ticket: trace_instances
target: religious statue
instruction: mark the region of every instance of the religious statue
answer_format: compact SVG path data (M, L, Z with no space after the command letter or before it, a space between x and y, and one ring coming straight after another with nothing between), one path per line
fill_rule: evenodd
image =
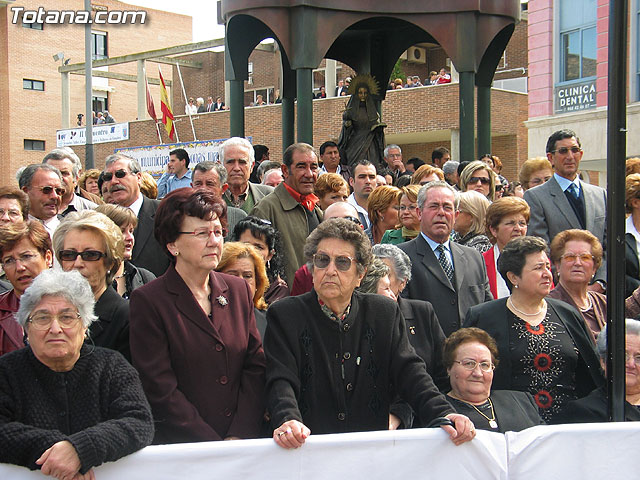
M379 91L376 80L371 75L358 75L352 79L348 92L351 96L343 113L343 122L338 144L342 162L352 168L360 160L367 159L379 169L384 165L383 155L384 149L384 129L386 125L380 122L380 118L373 97L377 96Z

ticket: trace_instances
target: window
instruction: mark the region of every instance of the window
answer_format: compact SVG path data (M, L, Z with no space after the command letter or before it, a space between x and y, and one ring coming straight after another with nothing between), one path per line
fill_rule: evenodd
M92 56L93 60L98 60L108 58L107 41L107 32L92 32Z
M560 82L568 82L596 76L596 0L563 0L560 4Z
M41 23L24 23L23 21L22 26L24 28L26 28L38 30L43 30L43 24Z
M26 150L37 151L44 151L45 149L45 141L39 140L28 139L24 139L24 149Z
M23 89L30 90L44 91L44 81L35 80L29 79L23 79Z
M636 27L636 72L637 94L637 100L640 100L640 0L637 4Z

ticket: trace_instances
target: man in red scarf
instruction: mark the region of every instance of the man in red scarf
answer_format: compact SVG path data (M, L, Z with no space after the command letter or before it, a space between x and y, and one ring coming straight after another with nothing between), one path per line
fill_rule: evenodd
M319 170L318 157L312 146L305 143L297 143L288 147L284 153L282 169L284 180L273 192L265 197L253 210L250 214L270 221L280 233L283 246L283 255L288 285L292 284L295 272L304 262L303 248L306 239L322 220L322 211L316 204L318 199L313 193Z

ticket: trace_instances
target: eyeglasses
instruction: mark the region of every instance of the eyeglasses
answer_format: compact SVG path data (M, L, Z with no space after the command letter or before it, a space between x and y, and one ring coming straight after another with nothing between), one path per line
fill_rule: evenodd
M636 366L640 366L640 354L633 355L629 354L631 353L625 352L625 362L629 362L632 357Z
M566 253L561 256L561 259L563 259L569 262L574 262L579 258L581 262L586 263L586 262L590 262L594 260L594 256L592 254L586 253L579 254L573 253Z
M459 363L463 368L467 370L472 371L478 366L480 366L481 371L487 373L495 369L495 365L490 362L478 362L474 360L470 359L466 359L461 361L454 361L454 363Z
M81 318L78 312L63 312L56 315L43 312L39 312L32 315L28 318L28 322L37 330L48 330L51 326L55 318L61 328L70 328L76 325Z
M525 221L517 221L519 222L514 221L510 221L508 222L503 224L503 226L514 229L516 226L522 228L527 228L527 222Z
M532 178L529 182L529 187L531 187L539 185L545 183L549 180L550 180L551 176L545 176L544 178L540 178L536 177L537 178Z
M120 169L115 171L115 173L110 172L103 172L103 179L106 183L112 180L114 175L115 174L116 178L121 179L125 177L129 172L123 169Z
M16 262L19 261L23 265L31 262L35 260L38 256L38 254L30 253L25 253L16 257L18 258L12 257L8 257L2 260L2 264L4 268L12 268L16 266Z
M7 215L11 218L15 219L21 217L22 217L22 213L20 211L16 210L8 210L0 209L0 217L5 217L3 216Z
M478 181L483 185L487 185L490 183L490 179L486 177L471 177L468 182L470 184L477 183Z
M83 261L98 261L103 257L107 257L106 253L101 252L96 250L87 250L80 252L70 249L68 250L61 250L58 254L61 261L75 261L79 255Z
M409 210L409 211L413 211L418 208L416 204L412 204L408 206L404 205L400 205L399 210L402 212Z
M573 147L561 147L555 150L553 150L549 153L558 153L562 155L566 155L570 150L573 154L576 154L582 151L580 147L576 146L571 146Z
M348 271L351 268L352 262L356 260L348 256L338 256L333 258L334 264L337 270L344 272ZM314 267L320 269L324 269L328 268L329 264L331 263L332 257L326 254L322 253L317 253L313 255L313 263Z
M65 189L61 187L45 186L36 186L30 188L35 188L41 190L42 194L49 195L55 191L56 195L59 196L63 196L65 192Z
M204 241L208 240L212 233L216 239L226 236L226 230L224 229L208 230L210 229L199 229L189 232L183 232L185 231L177 232L180 234L191 235L200 240Z

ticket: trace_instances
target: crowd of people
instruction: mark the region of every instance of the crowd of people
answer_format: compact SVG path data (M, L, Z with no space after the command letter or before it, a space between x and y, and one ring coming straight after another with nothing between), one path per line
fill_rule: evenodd
M102 170L85 171L71 148L56 149L19 172L18 186L0 187L0 343L0 462L21 465L61 479L93 479L93 468L153 443L158 444L271 437L282 448L299 448L311 434L440 426L457 446L474 438L477 429L504 433L542 424L607 421L604 361L606 357L605 190L580 180L581 144L575 132L560 129L549 137L545 157L526 161L514 183L499 175L503 164L495 154L457 163L444 146L433 151L430 165L416 158L405 162L398 144L384 147L384 169L365 159L350 167L342 163L339 145L329 140L318 148L300 142L287 147L281 163L270 161L267 147L234 137L221 144L218 163L202 162L190 168L188 152L172 149L167 170L158 183L146 176L137 160L119 153L107 156ZM630 159L627 181L627 270L626 419L639 420L640 414L640 301L640 176Z

